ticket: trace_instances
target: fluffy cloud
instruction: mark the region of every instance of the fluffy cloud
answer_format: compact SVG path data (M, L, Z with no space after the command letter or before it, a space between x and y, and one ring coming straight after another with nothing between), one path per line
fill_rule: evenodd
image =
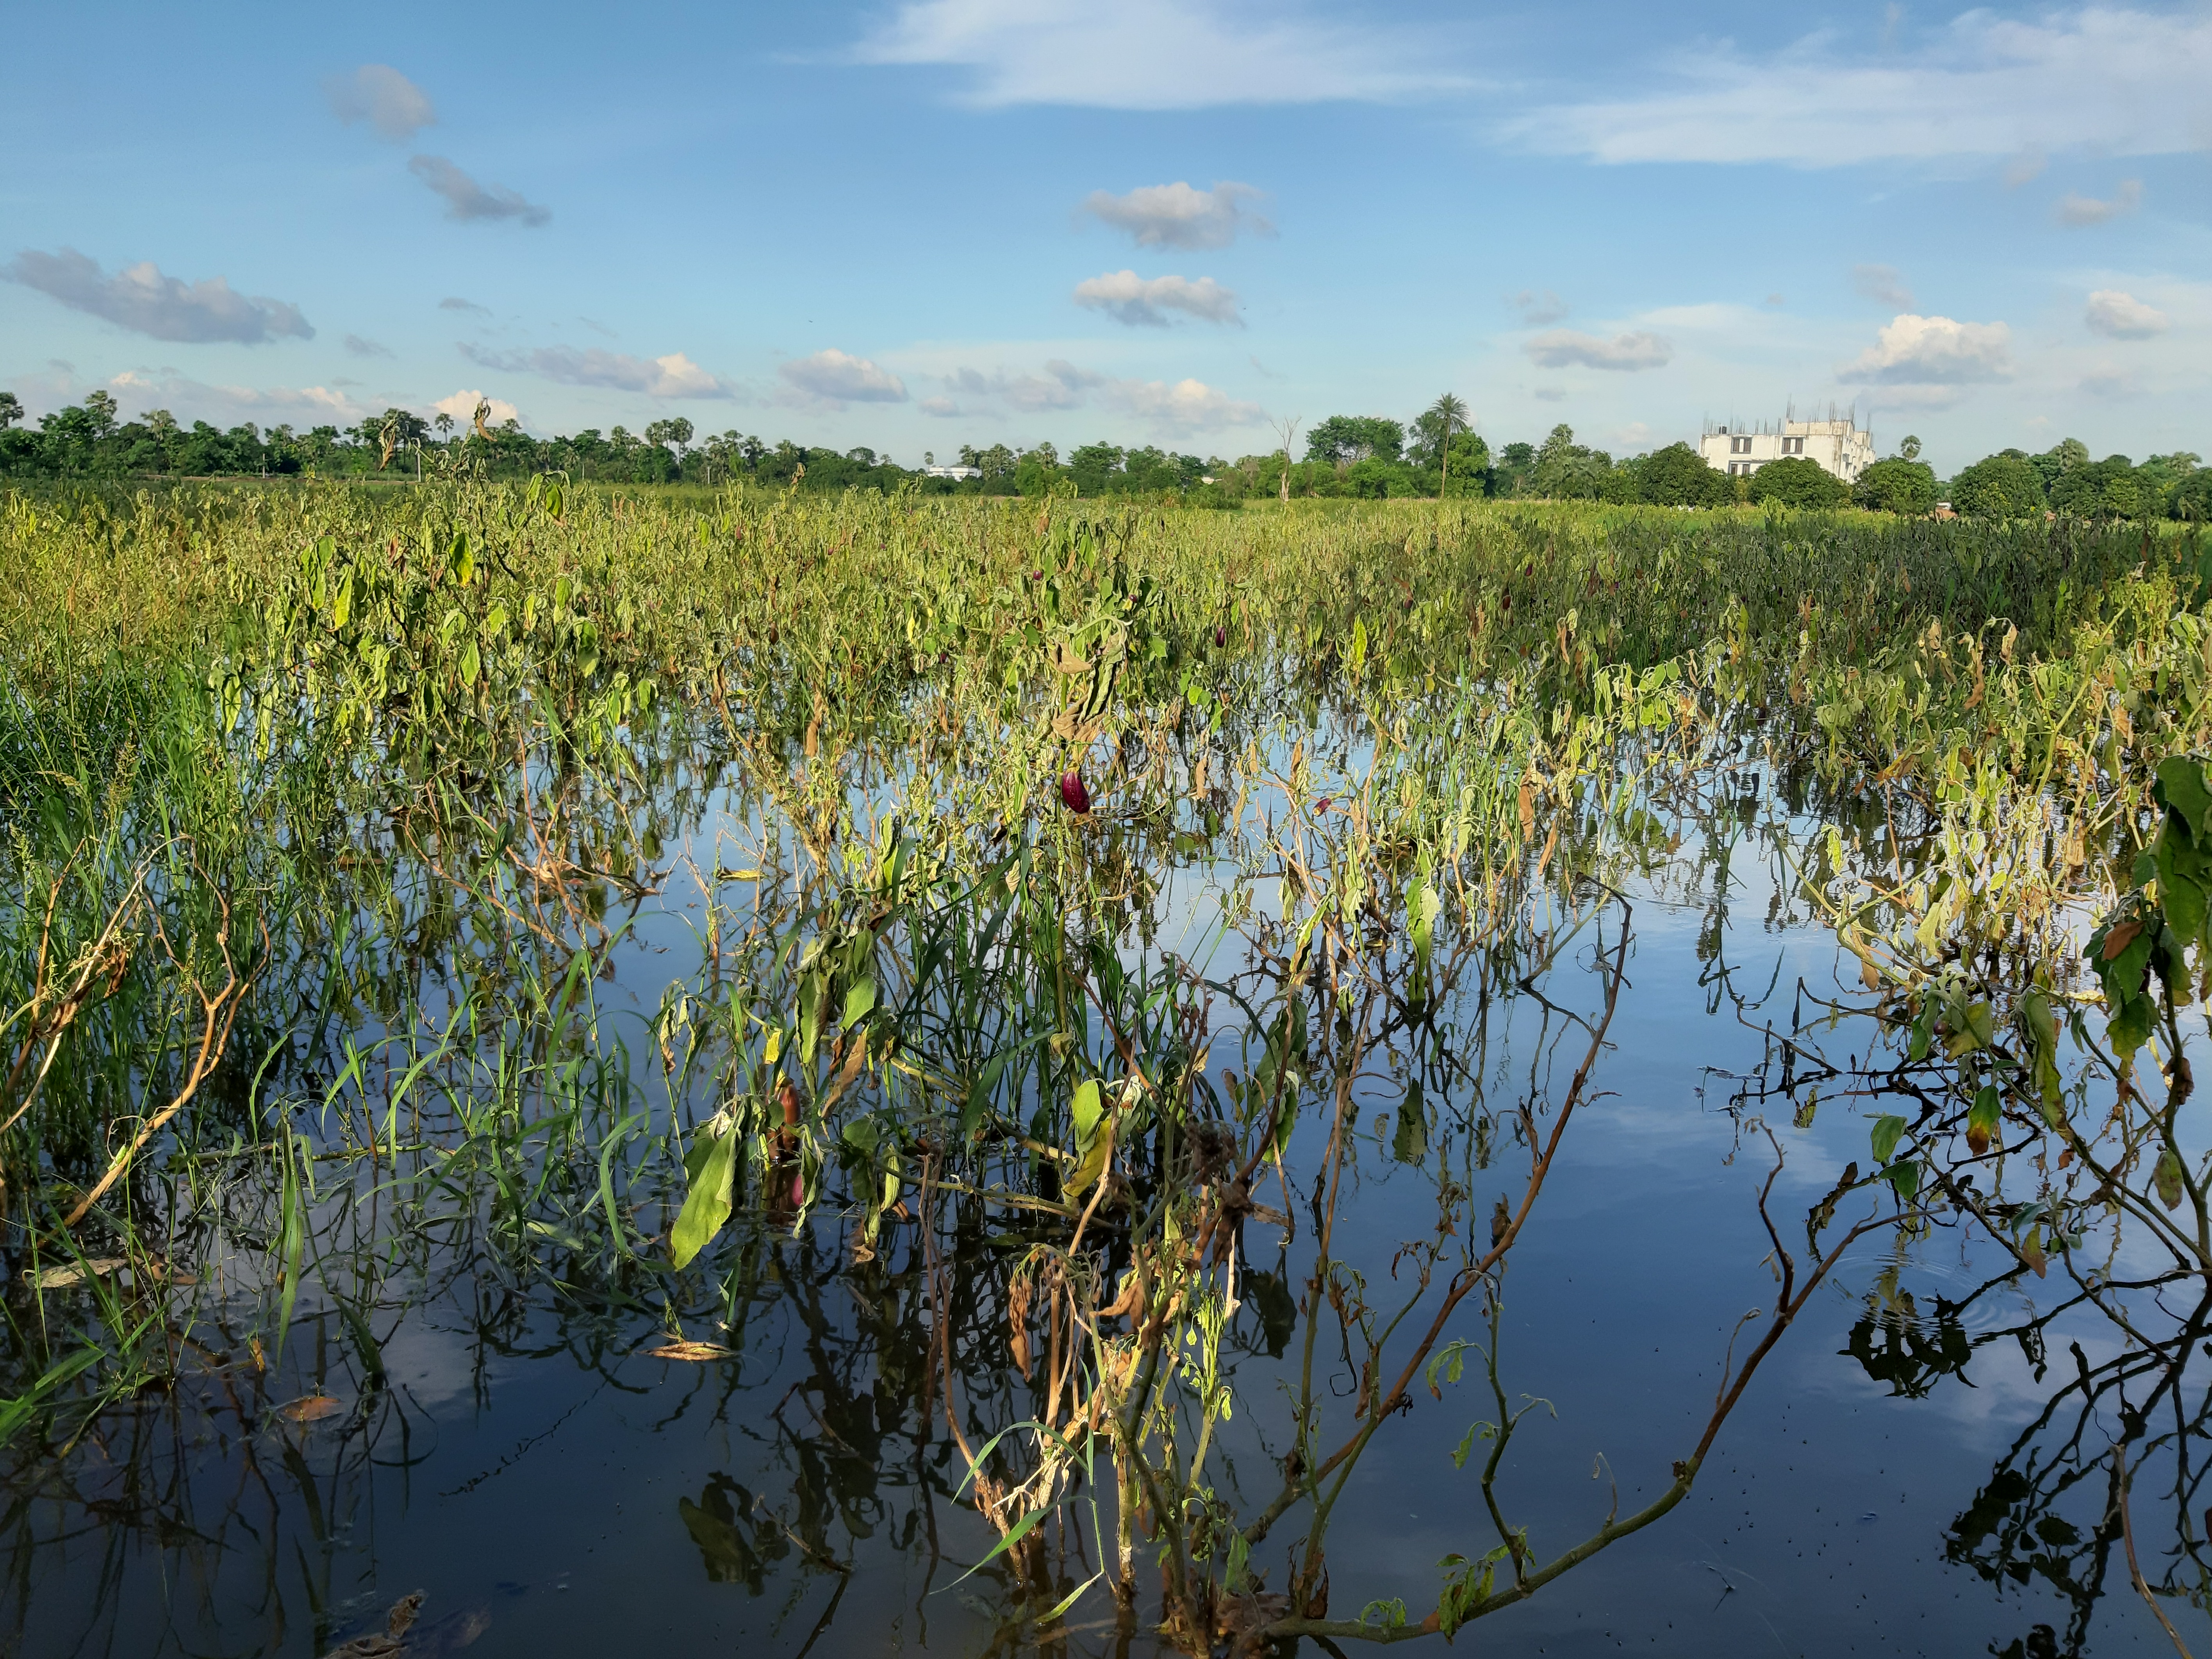
M363 357L392 357L395 356L389 348L376 341L349 332L343 338L344 349L350 355Z
M701 368L679 351L651 360L595 348L581 349L564 345L501 352L464 343L457 347L464 356L481 366L508 373L525 373L567 384L627 391L661 398L724 399L738 398L740 388Z
M1242 326L1237 295L1205 276L1194 281L1175 274L1146 279L1129 269L1085 280L1078 285L1073 296L1079 306L1102 310L1127 325L1166 326L1170 319L1164 313L1176 310L1205 320Z
M1465 77L1438 70L1436 35L1364 21L1336 22L1234 9L1219 0L1127 0L1109 8L1074 0L902 0L893 15L854 48L858 61L876 64L957 66L974 70L972 85L961 101L982 108L1040 103L1135 110L1193 109L1223 106L1390 100L1470 84Z
M490 396L477 389L462 389L431 404L434 410L451 416L459 427L469 428L479 403L489 404L487 423L495 427L511 421L520 422L520 415L515 404Z
M349 125L365 119L382 137L402 142L438 119L428 94L393 68L379 63L361 65L349 75L331 76L324 83L326 96L337 118Z
M1819 168L1875 161L1965 156L1997 158L2078 148L2136 155L2188 153L2203 146L2202 89L2212 75L2212 14L2195 6L2157 10L2094 4L2014 21L1983 7L1966 11L1902 54L1844 44L1855 37L1825 32L1760 59L1702 47L1672 62L1676 89L1551 106L1508 123L1507 136L1534 149L1607 161L1783 162Z
M157 373L129 369L112 377L106 384L125 407L138 412L163 406L186 420L205 418L224 425L251 418L260 423L353 425L371 412L341 390L322 386L260 388L199 382L166 369Z
M177 342L262 343L283 336L312 339L314 331L295 306L279 301L237 294L220 276L189 284L162 274L151 261L125 267L112 277L104 276L95 260L65 246L55 253L25 251L0 276L43 292L66 306L153 337Z
M2135 210L2142 198L2142 187L2139 179L2122 179L2111 199L2100 199L2069 192L2054 205L2054 214L2059 222L2069 227L2081 228L2102 224Z
M2121 290L2106 289L2094 291L2088 297L2085 317L2086 325L2092 331L2116 339L2142 339L2165 331L2171 325L2167 314Z
M870 360L854 356L833 348L780 364L778 371L793 400L805 405L841 409L852 402L889 403L907 401L908 393L902 381Z
M1896 267L1880 264L1860 264L1852 269L1853 287L1857 294L1899 311L1909 311L1915 303L1914 295Z
M1550 289L1540 290L1525 289L1508 299L1507 303L1519 313L1523 322L1531 326L1540 326L1559 320L1568 315L1570 308L1557 293Z
M1263 422L1265 413L1257 404L1231 399L1223 391L1188 377L1172 384L1161 380L1109 380L1101 388L1101 400L1109 406L1155 427L1184 433Z
M1946 387L2008 380L2013 374L2009 330L2004 323L1962 323L1946 317L1901 313L1880 330L1877 343L1837 372L1843 382L1886 386Z
M1139 187L1119 197L1103 191L1092 192L1083 204L1083 210L1130 234L1138 246L1202 250L1227 246L1242 229L1270 235L1274 228L1267 220L1248 210L1243 204L1261 198L1261 192L1252 186L1231 181L1219 181L1210 191L1200 191L1186 182Z
M514 191L501 185L483 186L445 157L418 154L409 160L410 171L447 203L447 217L459 222L517 220L526 226L540 227L550 219L550 210L531 203Z
M953 398L944 396L936 396L920 400L915 406L924 415L939 418L950 418L961 416L965 413Z
M1523 348L1531 359L1541 368L1578 366L1612 371L1634 372L1662 367L1671 360L1674 349L1667 339L1650 332L1624 332L1607 339L1573 331L1554 330L1531 338Z

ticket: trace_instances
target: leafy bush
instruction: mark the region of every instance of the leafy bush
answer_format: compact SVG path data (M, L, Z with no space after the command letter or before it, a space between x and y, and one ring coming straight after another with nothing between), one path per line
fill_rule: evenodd
M1749 486L1750 499L1758 504L1773 503L1796 508L1826 508L1844 506L1850 496L1848 486L1808 458L1790 457L1765 464L1753 475Z

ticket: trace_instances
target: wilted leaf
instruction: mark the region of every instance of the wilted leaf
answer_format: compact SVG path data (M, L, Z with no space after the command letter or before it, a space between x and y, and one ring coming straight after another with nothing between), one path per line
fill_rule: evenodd
M343 1411L345 1407L340 1401L328 1395L317 1394L301 1397L277 1408L276 1415L292 1422L305 1423L315 1421Z
M647 1352L647 1357L665 1360L702 1363L736 1357L735 1352L723 1345L671 1336Z
M2170 1211L2178 1209L2185 1195L2184 1172L2180 1161L2173 1151L2168 1149L2161 1154L2154 1170L2154 1182L2160 1201Z
M35 1273L27 1272L25 1275L39 1291L72 1288L92 1277L103 1277L127 1267L130 1264L125 1258L100 1258L45 1269Z
M2116 961L2142 931L2143 922L2140 917L2130 917L2112 927L2106 934L2100 953L2101 959L2107 962Z

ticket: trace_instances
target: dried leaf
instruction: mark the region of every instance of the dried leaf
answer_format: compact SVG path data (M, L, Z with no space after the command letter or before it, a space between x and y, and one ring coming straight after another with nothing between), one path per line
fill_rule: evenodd
M647 1352L648 1357L666 1360L702 1363L737 1357L734 1351L720 1344L671 1337Z
M2140 917L2131 917L2113 927L2107 934L2100 953L2102 959L2108 962L2117 960L2142 931L2143 922Z
M344 1407L342 1401L328 1395L314 1394L300 1398L277 1408L276 1414L289 1421L304 1424L315 1421L343 1411Z
M77 1263L72 1263L26 1274L36 1289L43 1291L76 1287L89 1278L107 1276L131 1265L125 1258L100 1258Z

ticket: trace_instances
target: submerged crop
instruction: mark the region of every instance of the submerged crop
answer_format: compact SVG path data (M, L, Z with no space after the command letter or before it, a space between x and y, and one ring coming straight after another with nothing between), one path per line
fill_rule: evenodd
M825 1352L799 1398L819 1429L775 1428L799 1512L725 1475L679 1513L715 1582L764 1583L779 1560L839 1578L879 1522L848 1459L906 1446L915 1504L959 1510L970 1534L929 1545L1009 1643L1148 1629L1183 1652L1444 1634L1529 1602L1682 1504L1774 1355L1864 1242L1972 1225L2037 1279L2063 1265L2104 1308L2123 1226L2164 1240L2201 1277L2203 1150L2184 1115L2199 798L2208 713L2202 554L2193 534L1481 507L1242 514L732 495L700 509L538 484L6 500L0 768L11 877L0 933L8 1019L0 1115L9 1283L0 1450L25 1488L91 1513L134 1471L204 1437L339 1434L364 1455L441 1420L408 1394L425 1326L467 1328L479 1354L558 1351L611 1379L646 1358L736 1387L787 1310ZM1670 1448L1589 1493L1522 1478L1542 1413L1511 1382L1516 1263L1607 1098L1636 1075L1618 1017L1653 915L1692 913L1701 994L1759 1033L1771 1073L1738 1073L1736 1147L1762 1174L1732 1202L1766 1257L1758 1310L1709 1343L1710 1398ZM1448 1405L1453 1508L1468 1520L1419 1596L1347 1583L1342 1522ZM1773 928L1827 928L1849 971L1836 995L1752 985L1735 902L1755 872ZM1874 1105L1868 1152L1802 1194L1793 1157L1826 1091ZM1864 1365L1922 1383L1964 1363L1889 1301L1869 1315ZM2121 1443L2117 1481L2190 1445L2188 1426ZM2130 1341L2176 1373L2188 1346L2110 1308ZM2179 1571L2142 1574L2145 1598L2202 1597ZM48 1543L24 1511L12 1547L28 1562Z

